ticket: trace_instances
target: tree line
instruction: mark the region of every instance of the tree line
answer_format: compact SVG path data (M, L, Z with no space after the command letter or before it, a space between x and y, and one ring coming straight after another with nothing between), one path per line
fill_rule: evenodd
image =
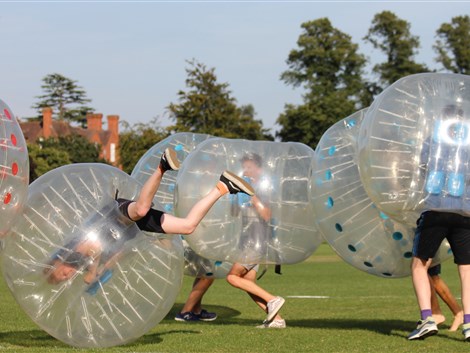
M387 10L375 15L369 28L362 40L384 55L385 61L373 64L372 74L365 71L370 59L359 51L359 45L353 42L351 36L334 27L328 18L322 18L302 23L296 47L290 51L286 60L288 69L280 74L280 80L293 87L302 87L304 91L301 104L296 105L287 103L275 122L280 128L274 134L264 127L261 119L256 119L256 111L252 104L238 106L227 83L219 83L214 68L210 68L194 59L187 61L186 89L178 91L178 101L169 103L167 109L172 126L160 127L157 117L147 124L130 125L123 121L123 131L120 135L120 161L124 171L130 173L141 156L157 142L176 132L189 132L209 134L220 137L256 140L273 140L301 142L314 148L325 131L336 122L369 105L380 92L395 81L407 75L437 71L464 74L470 74L470 19L468 15L456 16L436 29L434 49L436 56L434 60L440 67L432 68L415 61L420 45L419 37L411 34L411 24ZM44 92L33 107L41 114L43 107L52 107L57 118L86 127L86 114L94 111L84 89L75 81L56 73L44 77L42 88ZM87 162L99 162L99 146L89 146L80 137L68 141L52 140L47 142L47 155L44 146L32 146L30 156L33 164L42 166L32 179L62 164L82 162L85 157ZM48 165L46 155L56 156L53 165ZM74 155L73 151L82 149L88 152Z

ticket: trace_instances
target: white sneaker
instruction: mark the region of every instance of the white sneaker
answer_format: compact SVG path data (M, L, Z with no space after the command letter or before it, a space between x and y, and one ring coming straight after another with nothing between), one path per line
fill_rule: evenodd
M268 314L266 320L266 321L271 322L276 315L285 303L285 299L281 297L275 297L275 298L268 302L267 304Z
M470 341L470 323L468 323L463 325L463 330L462 332L464 336L465 341Z
M274 320L270 322L269 322L265 320L262 325L256 326L256 328L286 328L286 323L284 319L280 319L282 320Z

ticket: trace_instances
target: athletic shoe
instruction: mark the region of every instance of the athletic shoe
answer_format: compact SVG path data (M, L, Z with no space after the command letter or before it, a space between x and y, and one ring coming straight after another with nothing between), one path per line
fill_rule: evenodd
M195 315L200 319L198 320L205 321L212 321L216 320L217 316L217 314L212 312L209 312L204 309L203 309L200 314L193 314Z
M233 173L228 171L224 171L224 172L220 177L220 181L224 183L228 188L230 194L236 194L240 192L253 196L254 194L254 190L250 184L244 180Z
M163 171L172 170L176 171L179 170L180 166L180 162L178 161L176 153L173 149L167 148L162 155L160 162L160 166L162 167Z
M424 320L420 320L417 324L417 328L414 331L409 334L408 338L409 340L422 339L437 334L438 330L437 325L431 315ZM469 335L470 337L470 333L469 331Z
M195 322L200 320L198 316L191 312L186 312L182 313L178 313L175 317L176 322L177 321L184 322Z
M273 320L273 319L285 303L285 299L281 297L275 297L275 298L268 302L267 304L268 314L266 320L267 321L269 322Z
M286 328L286 323L284 319L280 319L282 320L274 320L270 322L266 321L268 320L263 321L263 324L255 327L258 328L262 328L260 329L267 328Z
M469 341L470 343L470 323L467 323L463 325L463 330L462 332L464 336L465 340L465 341Z

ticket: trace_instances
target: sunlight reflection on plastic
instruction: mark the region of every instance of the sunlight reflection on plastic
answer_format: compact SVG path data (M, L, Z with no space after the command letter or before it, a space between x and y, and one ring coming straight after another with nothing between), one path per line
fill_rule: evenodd
M116 168L102 164L76 164L62 167L46 173L31 184L28 199L21 218L12 229L11 236L7 238L3 261L3 271L8 285L16 300L36 324L53 336L70 345L78 347L106 347L125 344L142 336L162 320L171 308L181 287L183 268L183 249L180 237L164 236L143 232L120 212L114 199L117 189L121 198L134 199L139 191L140 185L125 173ZM98 276L86 280L94 265L98 266Z
M225 169L245 178L255 188L256 198L250 198L246 194L226 195L212 208L192 235L184 238L199 256L220 261L248 263L296 263L304 260L314 252L322 240L312 216L312 206L309 196L309 182L313 153L312 148L300 143L285 143L265 141L234 140L218 138L213 138L199 144L196 148L185 160L177 178L176 201L175 206L177 214L186 214L195 202L210 191ZM263 219L258 212L260 208L267 207L271 214L265 214ZM263 204L255 210L255 202Z

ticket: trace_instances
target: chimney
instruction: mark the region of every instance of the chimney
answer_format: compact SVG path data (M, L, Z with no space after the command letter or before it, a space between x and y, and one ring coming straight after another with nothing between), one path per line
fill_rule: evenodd
M110 131L109 148L109 161L114 165L116 165L119 159L118 147L119 143L119 131L118 133L119 115L107 115L108 129L109 133Z
M87 121L87 129L91 131L97 131L97 132L101 131L102 127L102 114L97 114L89 113L86 115Z
M52 129L52 108L48 107L44 107L42 111L43 119L42 123L43 131L43 137L46 139L50 137L51 137Z
M119 117L118 115L108 115L107 117L108 127L108 131L112 133L110 134L114 137L119 135L118 129Z

